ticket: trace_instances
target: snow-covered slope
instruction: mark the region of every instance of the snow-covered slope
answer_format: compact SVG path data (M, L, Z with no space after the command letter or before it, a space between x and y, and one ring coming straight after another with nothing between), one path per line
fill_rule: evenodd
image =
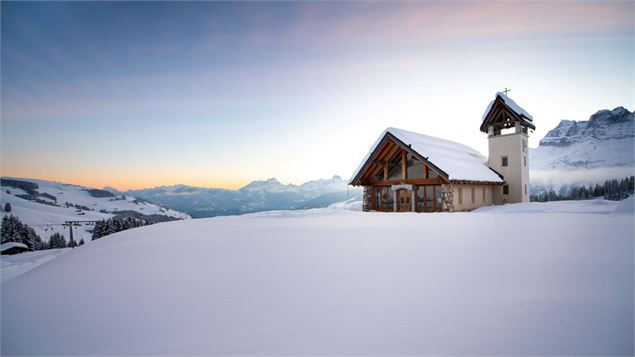
M616 214L608 208L622 203L594 203L605 208L574 208L588 202L559 202L555 209L532 211L533 204L500 206L486 212L467 213L403 214L365 213L338 208L269 212L248 215L170 222L121 232L68 252L2 285L2 355L137 355L142 354L199 355L224 354L427 355L633 355L633 210L622 209Z
M11 214L16 216L23 222L34 228L36 232L45 242L55 232L62 234L69 240L68 227L62 226L65 221L86 221L107 219L126 211L132 211L149 216L156 215L182 219L191 218L186 214L127 196L115 195L110 195L106 192L81 186L43 180L3 177L0 196L2 207L6 203L11 204L11 212L1 212L5 215ZM74 239L78 240L90 241L92 227L89 223L74 227ZM17 186L24 186L24 182L33 184L26 186L26 190Z
M3 283L27 272L70 250L72 248L66 248L62 249L52 249L28 252L12 255L0 256L0 282Z
M586 121L563 120L542 139L538 148L530 149L530 165L532 186L550 185L556 187L562 184L591 184L601 182L608 179L621 178L635 174L635 122L633 113L622 107L611 110L601 110L594 114Z

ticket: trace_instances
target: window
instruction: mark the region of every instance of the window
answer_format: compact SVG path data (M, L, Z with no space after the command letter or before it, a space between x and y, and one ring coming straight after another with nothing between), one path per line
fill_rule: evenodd
M527 164L527 158L528 157L524 156L524 165L526 168Z
M471 189L471 203L474 204L475 202L475 189L473 186Z
M482 189L482 200L484 204L486 201L486 190L484 186Z
M402 179L402 168L401 163L388 162L388 179L391 180L398 179Z
M435 185L434 188L434 192L436 200L436 204L435 211L439 212L444 210L443 209L443 198L442 189L441 185Z
M375 209L380 210L384 210L393 211L393 195L389 187L377 187L375 191Z
M410 154L408 154L407 159L407 178L423 178L423 163L415 158Z
M508 158L507 156L503 156L502 159L502 165L503 167L507 167L508 165Z
M462 205L463 203L463 189L461 188L458 189L459 199L459 205Z
M508 195L509 193L509 185L503 185L503 193L504 195Z
M425 186L417 186L416 189L416 211L419 212L425 212Z
M438 176L434 171L429 168L427 170L427 178L437 178Z
M387 174L388 181L389 180L402 179L402 170L401 151L397 150L392 156L387 159L388 176Z
M428 186L425 186L425 198L426 206L425 211L428 212L433 212L434 210L434 187L430 185L426 185Z
M526 196L527 194L527 184L525 184L524 187L524 192Z

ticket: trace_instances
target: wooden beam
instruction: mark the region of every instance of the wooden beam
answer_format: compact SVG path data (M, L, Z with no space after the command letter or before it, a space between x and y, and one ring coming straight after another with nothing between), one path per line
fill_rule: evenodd
M427 191L425 187L424 186L423 193L423 208L422 212L426 212L427 210L427 197L426 199Z
M377 160L380 161L387 161L382 158L386 155L386 153L391 151L393 148L395 144L391 141L390 140L386 140L386 142L384 145L384 146L379 152L376 157Z
M436 189L433 188L433 192L432 211L435 212L437 211L436 202Z
M374 186L386 186L397 185L402 183L406 184L419 185L440 185L445 183L443 178L437 177L438 178L424 179L419 178L415 179L408 179L404 180L400 179L382 180L374 180L369 182L369 185Z
M402 173L402 179L404 179L404 181L407 177L407 155L406 151L402 149L401 152Z
M451 183L462 184L468 184L487 185L502 185L505 183L503 182L498 182L480 181L460 180L451 180Z
M384 162L383 173L383 178L384 180L388 180L388 165L387 161Z
M370 166L364 173L360 178L360 180L363 180L367 178L372 179L379 171L383 169L383 162L374 161Z
M371 187L371 210L376 210L376 191L375 187Z
M385 160L383 161L389 161L389 159L397 153L401 148L400 146L394 143L391 144L393 144L392 148L388 151L387 152L385 156Z

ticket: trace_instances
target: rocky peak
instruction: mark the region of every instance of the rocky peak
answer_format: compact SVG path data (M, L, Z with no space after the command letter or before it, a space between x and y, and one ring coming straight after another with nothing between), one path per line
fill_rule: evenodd
M623 107L618 107L612 110L601 110L592 115L588 121L563 120L540 141L540 146L550 146L561 147L568 146L576 142L588 140L598 140L621 139L635 136L634 115Z
M247 185L240 189L240 191L247 192L279 192L294 191L297 187L294 185L284 185L275 178L270 178L263 181L252 181Z

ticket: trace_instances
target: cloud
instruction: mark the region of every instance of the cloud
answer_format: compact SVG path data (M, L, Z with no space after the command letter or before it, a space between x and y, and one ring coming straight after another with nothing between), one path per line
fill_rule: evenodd
M272 45L288 43L328 46L362 46L371 44L395 42L400 45L409 43L413 45L432 42L489 38L495 36L506 38L522 35L584 34L608 31L631 31L633 24L633 2L504 2L500 1L472 2L413 2L309 3L299 9L294 21L289 22L289 29L282 37L277 33L267 39L267 34L257 30L250 34L251 43Z

